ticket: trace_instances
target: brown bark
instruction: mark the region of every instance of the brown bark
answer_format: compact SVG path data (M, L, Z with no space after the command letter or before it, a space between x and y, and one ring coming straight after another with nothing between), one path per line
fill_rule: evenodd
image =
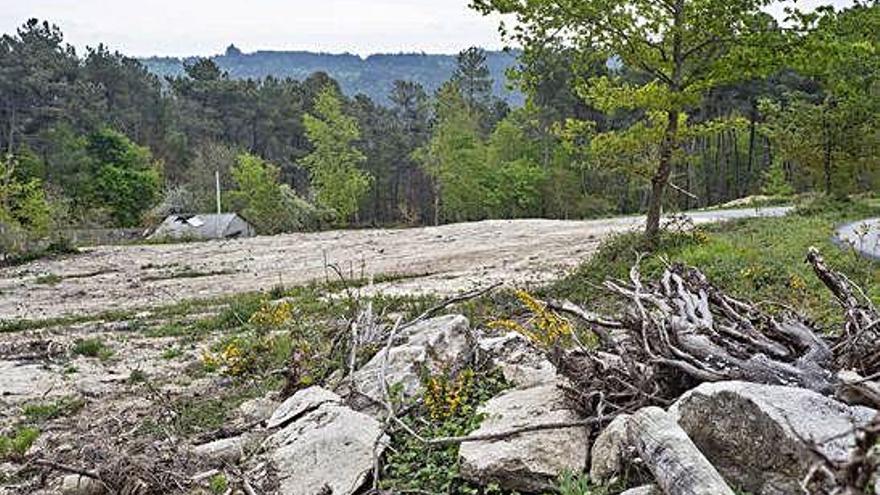
M656 172L652 180L652 186L645 233L649 239L654 239L659 232L660 220L664 193L671 173L672 163L672 156L677 144L679 124L679 112L669 110L666 130L660 149L660 161Z

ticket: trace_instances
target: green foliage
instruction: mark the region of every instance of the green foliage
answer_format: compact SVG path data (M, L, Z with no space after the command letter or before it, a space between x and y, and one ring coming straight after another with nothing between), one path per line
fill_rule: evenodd
M491 484L481 487L470 484L459 476L458 445L428 446L405 432L394 435L385 461L381 478L381 488L397 492L405 492L414 490L435 493L462 494L496 494L505 493L497 485ZM483 418L475 411L479 405L508 387L499 373L476 373L480 378L472 382L468 389L459 394L464 400L459 403L452 414L430 415L424 408L419 408L419 417L411 415L401 419L423 438L466 435L478 427ZM447 377L427 377L429 384L432 378L438 381L449 382Z
M780 161L776 161L763 173L763 180L762 193L767 196L782 197L792 196L794 190L787 180L785 171Z
M560 475L556 485L556 489L560 495L610 495L622 491L624 487L614 486L615 487L597 486L592 483L586 473L577 473L569 471L565 471Z
M210 478L209 485L210 490L212 494L218 495L222 495L227 491L228 487L228 482L225 476L221 473L217 474Z
M435 221L453 222L487 218L495 204L490 192L492 185L491 169L487 164L485 146L480 137L479 116L468 106L456 84L446 84L439 91L437 97L437 121L431 141L417 152L416 157L433 180L435 189Z
M81 398L69 396L61 398L51 402L26 404L23 409L23 415L29 423L37 424L63 417L70 416L80 411L85 405L85 401Z
M92 358L98 358L102 360L109 359L113 354L113 350L100 338L88 338L84 339L77 339L74 344L72 351L73 354Z
M0 435L0 461L16 461L22 459L27 452L40 435L40 431L34 428L26 427L16 429L6 435Z
M279 182L279 168L256 156L249 154L242 154L236 159L236 163L231 172L237 188L228 192L227 196L234 208L240 211L241 215L251 223L260 234L275 234L316 228L320 224L321 216L317 209L300 198L287 186Z
M23 178L17 161L13 156L0 157L0 250L4 255L21 254L30 250L30 243L47 236L52 220L52 209L39 179L27 177Z
M373 180L371 176L359 168L367 158L352 145L361 136L356 119L345 114L342 109L342 103L335 89L328 87L320 92L315 103L315 114L305 114L303 121L307 135L314 148L313 152L303 159L303 163L310 173L310 179L319 204L336 212L339 220L343 221L357 215L360 201L368 191Z
M160 174L160 166L154 162L151 154L147 148L134 144L131 140L121 133L106 128L89 135L87 150L92 161L93 170L87 183L81 185L90 207L108 210L110 217L115 225L121 227L132 227L140 225L143 215L159 198L161 181Z
M682 234L664 233L653 246L642 243L634 234L625 234L607 241L592 259L580 267L575 274L555 284L549 291L551 296L589 302L590 306L614 310L621 309L621 301L610 297L601 287L601 282L609 278L625 278L638 253L651 253L643 261L641 267L644 280L653 279L660 275L666 262L680 262L699 267L714 284L740 298L764 302L770 311L791 308L826 326L831 331L836 330L843 316L830 294L802 259L810 246L818 246L830 266L845 273L876 301L880 302L880 265L837 246L831 240L836 226L849 221L880 215L880 210L860 203L836 204L826 198L817 203L782 218L764 218L727 222L710 228Z

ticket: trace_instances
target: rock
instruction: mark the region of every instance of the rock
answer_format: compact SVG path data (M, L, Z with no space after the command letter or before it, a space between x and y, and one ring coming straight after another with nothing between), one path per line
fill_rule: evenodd
M479 349L492 357L494 363L502 372L506 380L518 388L530 388L540 385L554 383L556 376L556 368L522 335L512 332L502 336L479 339L478 344Z
M298 417L266 440L268 456L275 468L279 481L279 495L313 495L326 492L335 495L350 495L358 490L364 483L373 469L374 446L382 433L382 425L375 419L363 413L357 412L334 401L325 401L316 408ZM388 438L383 436L375 455L381 455Z
M596 484L605 484L616 476L623 474L627 460L628 440L628 422L631 416L623 414L616 417L598 436L591 449L590 479Z
M389 349L387 355L387 365L385 351L381 350L337 391L348 397L350 405L357 410L378 416L384 414L384 408L379 406L383 397L381 377L384 369L386 383L390 386L399 385L404 398L416 397L422 393L421 377L424 372L435 373L462 363L469 353L470 330L468 320L462 315L447 315L422 322L404 330L398 338L404 342Z
M635 488L632 488L620 493L620 495L663 495L661 490L657 486L653 485L646 485Z
M260 440L260 436L253 434L247 433L242 435L218 440L196 446L193 448L193 452L202 457L218 462L237 463L245 453L254 449L259 445Z
M61 493L65 495L99 495L105 493L105 487L100 481L81 475L72 474L62 477Z
M845 461L854 444L853 427L866 425L877 412L863 407L851 407L812 391L797 388L738 382L704 383L683 396L670 408L670 412L704 454L731 483L748 492L763 495L776 495L801 492L799 485L815 461L807 442L815 442L819 450L832 461Z
M535 431L498 440L462 443L459 450L461 474L464 478L482 484L496 483L505 489L529 492L539 492L552 490L559 475L566 471L577 472L584 471L589 448L588 440L589 432L584 426L570 428ZM563 394L555 385L545 385L525 390L509 391L488 401L480 410L486 416L479 428L474 434L486 434L502 432L530 425L577 421L581 418L566 406Z
M267 428L276 428L295 420L305 414L317 408L326 403L341 403L343 399L334 393L320 387L315 386L299 391L282 403L275 411L267 421Z
M275 401L266 397L260 397L243 402L238 409L240 414L245 420L250 422L257 421L265 421L269 419L278 408L279 404Z

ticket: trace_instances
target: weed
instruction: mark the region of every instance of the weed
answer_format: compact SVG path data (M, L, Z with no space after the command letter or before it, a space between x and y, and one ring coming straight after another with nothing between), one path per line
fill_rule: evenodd
M183 355L184 353L182 349L178 347L167 348L162 354L161 357L166 360L172 360L177 358Z
M392 492L469 493L495 494L504 492L496 485L492 484L479 488L462 479L459 474L458 455L458 446L427 446L419 440L402 431L393 437L381 479L381 487ZM455 394L463 399L456 407L454 412L444 409L444 413L433 416L425 407L419 408L420 416L410 415L403 419L411 429L424 438L465 435L476 429L483 418L476 412L479 405L508 387L498 372L480 373L481 379L471 382L463 394ZM427 384L434 380L449 382L449 377L427 377Z
M56 274L51 273L46 275L38 276L34 281L36 284L53 286L59 284L63 279L62 277Z
M23 413L27 422L36 424L55 419L72 415L77 413L84 407L85 403L83 399L75 397L64 397L52 402L44 403L35 403L24 406Z
M75 343L72 352L75 355L79 355L94 358L98 358L103 361L109 359L113 354L112 349L102 340L98 338L90 338L86 339L78 339Z
M16 429L16 430L7 435L0 435L0 461L9 461L20 460L27 452L40 435L40 431L34 428L27 427Z
M222 495L227 491L228 487L228 482L225 476L221 472L212 477L209 482L209 487L212 494L218 495Z
M137 369L132 370L127 380L129 384L138 384L147 382L148 376L144 371Z

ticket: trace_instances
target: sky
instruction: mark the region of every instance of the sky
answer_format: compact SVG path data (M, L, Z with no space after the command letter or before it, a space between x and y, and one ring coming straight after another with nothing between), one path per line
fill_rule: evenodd
M468 8L469 0L103 0L0 0L0 31L10 34L29 18L35 17L59 25L68 41L79 49L103 43L130 56L165 56L208 55L222 53L231 42L246 52L261 50L302 50L360 54L407 52L454 53L473 45L496 50L504 45L497 31L499 17L484 17ZM799 0L798 5L807 7L825 2L818 0ZM838 6L849 4L849 0L832 0Z

